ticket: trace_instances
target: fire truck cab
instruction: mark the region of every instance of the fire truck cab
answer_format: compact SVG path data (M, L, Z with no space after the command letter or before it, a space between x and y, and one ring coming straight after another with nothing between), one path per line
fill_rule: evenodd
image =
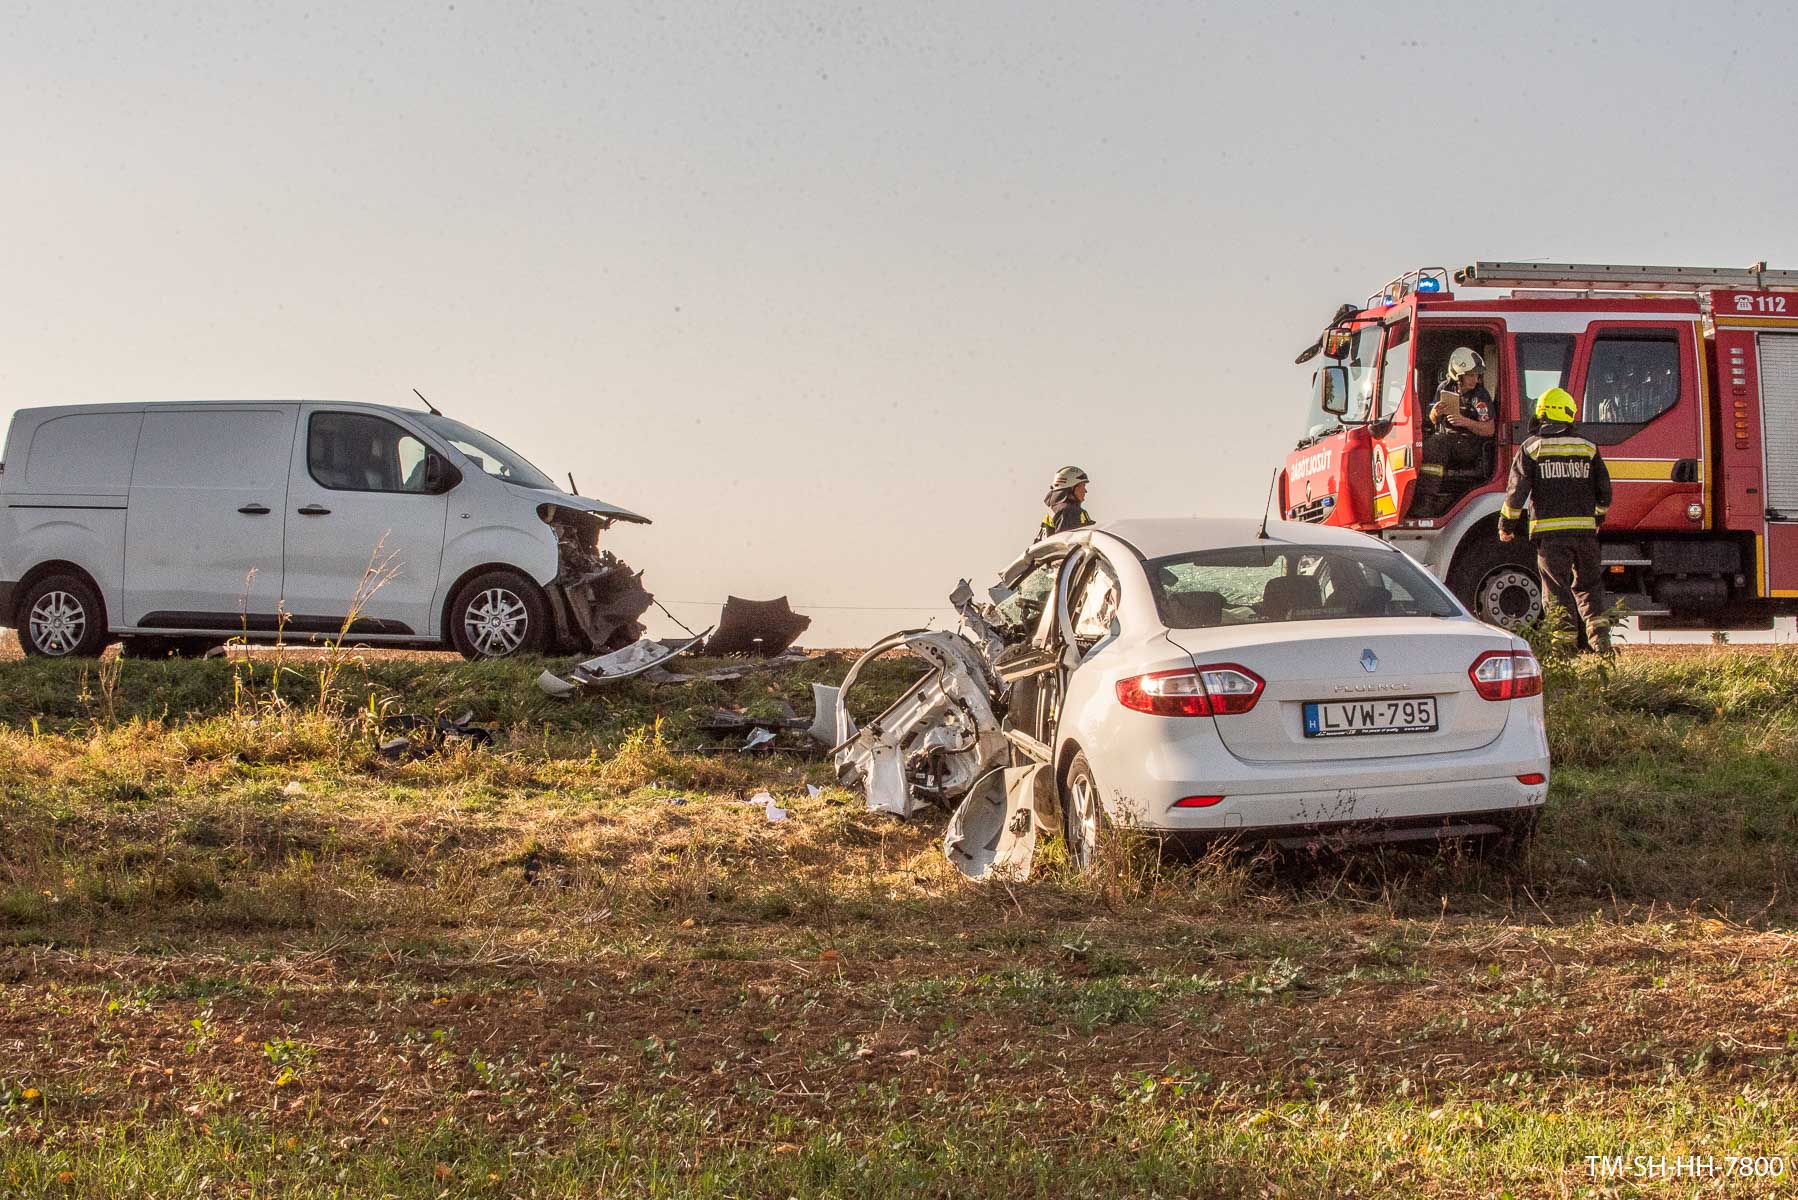
M1798 609L1798 271L1481 262L1453 273L1453 285L1482 293L1457 296L1444 269L1426 268L1398 277L1361 305L1345 304L1299 362L1318 358L1306 431L1276 481L1280 506L1288 519L1351 527L1392 541L1424 563L1484 619L1514 628L1541 616L1542 593L1529 543L1498 541L1497 520L1512 456L1531 430L1535 400L1550 387L1566 388L1579 403L1581 431L1601 449L1613 483L1613 502L1600 532L1608 593L1650 628L1770 628L1774 617ZM1430 410L1446 380L1447 358L1460 346L1480 354L1494 417L1494 435L1446 471L1432 503L1417 503Z

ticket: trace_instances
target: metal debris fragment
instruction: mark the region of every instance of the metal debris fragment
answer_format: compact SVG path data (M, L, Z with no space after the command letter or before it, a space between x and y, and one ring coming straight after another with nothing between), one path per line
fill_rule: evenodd
M964 875L976 880L991 878L1019 882L1028 878L1032 865L1037 833L1042 826L1036 798L1039 781L1048 764L1035 763L1021 767L996 768L980 778L951 817L943 842L945 855Z
M706 655L746 654L761 657L772 657L785 651L811 624L810 617L794 613L785 596L769 601L752 601L729 595L725 603L717 630L705 647Z
M663 641L644 638L613 652L587 660L577 665L566 679L545 671L538 679L538 687L550 696L565 697L580 687L613 682L644 674L677 656L690 651L705 639L706 633L688 639Z

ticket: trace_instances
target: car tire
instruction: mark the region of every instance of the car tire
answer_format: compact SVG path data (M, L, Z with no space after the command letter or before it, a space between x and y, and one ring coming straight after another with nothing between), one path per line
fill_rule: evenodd
M468 660L494 659L541 653L551 636L549 606L538 586L517 572L499 570L482 573L466 582L453 597L446 620L452 646Z
M19 641L24 654L33 657L56 658L98 658L109 642L106 614L99 593L85 578L68 574L54 574L39 580L26 590L19 602L17 612Z
M1063 818L1063 830L1070 862L1077 871L1084 872L1090 870L1096 861L1100 842L1109 828L1109 821L1104 810L1096 777L1084 752L1077 752L1067 768L1062 785L1061 803Z
M1494 537L1465 546L1456 557L1447 580L1451 591L1481 620L1509 629L1516 630L1538 621L1543 613L1543 592L1529 544L1520 540L1509 543L1498 542Z

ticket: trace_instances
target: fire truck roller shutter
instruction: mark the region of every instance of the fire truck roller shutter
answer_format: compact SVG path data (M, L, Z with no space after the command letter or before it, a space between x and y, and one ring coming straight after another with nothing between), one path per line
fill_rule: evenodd
M1778 513L1777 520L1798 521L1798 334L1763 334L1758 337L1763 415L1765 466L1765 500L1770 514Z

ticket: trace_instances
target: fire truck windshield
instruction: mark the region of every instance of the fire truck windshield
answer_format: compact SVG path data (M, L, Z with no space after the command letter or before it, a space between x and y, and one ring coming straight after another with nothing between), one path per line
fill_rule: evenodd
M1339 364L1346 369L1348 406L1346 415L1340 418L1322 409L1320 390L1314 387L1308 412L1305 439L1315 439L1345 425L1364 424L1377 417L1376 388L1382 329L1376 321L1356 331L1347 356Z

